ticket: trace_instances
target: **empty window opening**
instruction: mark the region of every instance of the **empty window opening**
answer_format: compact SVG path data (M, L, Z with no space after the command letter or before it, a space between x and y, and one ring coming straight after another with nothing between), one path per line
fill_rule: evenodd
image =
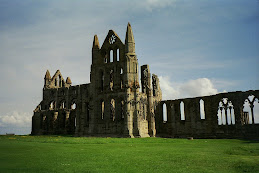
M201 98L200 103L200 117L201 119L205 119L205 113L204 106L204 102Z
M259 104L258 100L254 95L250 95L245 101L243 107L243 111L242 120L244 124L255 124L259 123Z
M114 121L115 119L115 100L113 99L111 99L110 106L110 115L112 120Z
M120 60L119 56L120 58L120 51L118 47L117 52L116 61L119 61Z
M72 110L76 109L76 103L74 103L71 105L71 109L74 109Z
M235 124L235 120L234 107L231 101L228 102L227 110L228 124L230 125Z
M182 101L181 100L180 107L181 120L185 120L185 115L184 106L184 102Z
M250 105L248 99L246 99L243 106L244 107L243 110L243 118L242 119L244 124L252 124L251 111Z
M49 108L51 109L55 109L55 101L52 101L50 104Z
M101 119L104 119L104 111L105 105L104 101L101 101Z
M228 99L227 98L223 98L223 104L224 108L225 112L224 110L225 116L224 115L225 119L225 124L228 125L229 121L228 115L229 117L228 110Z
M221 111L223 110L218 109L217 115L218 119L218 125L222 125L222 115Z
M64 100L61 104L60 108L63 109L65 108L65 104Z
M113 50L110 50L110 62L113 62L113 57L114 59L113 54Z
M218 115L218 125L230 125L235 124L235 122L234 107L231 101L227 98L223 98L219 103L217 117Z
M226 125L226 120L227 122L226 115L224 107L221 113L222 115L222 125Z
M166 103L163 103L163 121L164 123L167 122L167 107Z
M46 115L43 116L43 121L46 121Z

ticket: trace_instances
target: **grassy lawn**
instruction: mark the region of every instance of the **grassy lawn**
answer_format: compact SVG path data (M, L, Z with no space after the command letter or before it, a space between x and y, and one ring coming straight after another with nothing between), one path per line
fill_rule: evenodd
M98 138L47 136L0 136L0 172L86 172L200 172L254 172L259 172L259 145L258 141L253 141L222 139L193 139L195 140L179 139L151 138L137 138L133 139L127 138Z

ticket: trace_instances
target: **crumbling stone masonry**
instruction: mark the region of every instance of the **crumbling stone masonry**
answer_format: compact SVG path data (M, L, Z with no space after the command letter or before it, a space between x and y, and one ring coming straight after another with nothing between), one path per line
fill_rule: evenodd
M94 37L92 51L92 61L90 77L90 83L76 86L71 86L71 81L69 77L65 81L59 70L51 77L49 71L47 71L44 79L45 83L43 90L43 99L34 111L32 122L32 134L36 135L47 134L73 134L77 136L85 136L89 135L98 136L150 137L156 135L154 112L154 106L158 104L162 99L162 95L159 84L159 80L157 76L153 74L151 83L151 76L149 66L145 65L141 67L141 85L139 82L139 75L138 60L135 51L135 42L130 24L128 24L126 34L125 45L114 31L110 30L101 48L96 34ZM140 84L142 87L142 91L140 91Z
M251 115L243 111L243 105L245 100L248 99L251 106L251 111L254 103L259 99L259 90L253 91L224 93L211 96L174 100L162 101L162 94L158 77L154 74L151 75L150 70L148 65L142 65L139 72L138 60L135 51L135 43L131 26L129 23L126 32L125 45L114 31L110 30L101 47L100 47L97 35L94 36L92 51L92 61L90 77L90 83L73 86L70 77L64 79L58 69L52 78L48 70L47 70L44 80L43 99L34 111L32 119L32 135L63 134L71 134L77 136L109 136L132 137L152 137L156 136L173 137L219 138L259 137L259 124L254 124L254 119L253 110ZM253 96L253 100L249 100L247 96ZM141 84L139 81L139 73L141 74ZM202 111L204 116L200 116ZM222 123L224 118L225 123Z

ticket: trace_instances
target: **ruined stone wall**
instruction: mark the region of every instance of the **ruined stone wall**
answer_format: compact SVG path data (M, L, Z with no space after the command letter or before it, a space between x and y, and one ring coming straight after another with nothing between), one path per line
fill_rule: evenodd
M162 96L158 77L153 74L151 83L151 76L148 65L141 66L142 80L141 84L144 91L140 92L139 71L138 60L135 51L135 43L133 33L129 23L126 32L125 45L120 39L116 33L112 30L109 31L101 47L100 47L97 35L94 36L92 51L92 61L90 77L90 83L81 85L73 86L70 77L65 81L58 69L52 78L48 70L47 71L44 80L43 99L34 111L32 126L32 134L72 134L78 136L114 136L137 137L144 137L155 136L155 132L154 105L161 100Z
M221 93L216 95L201 97L172 100L162 101L157 105L155 115L156 113L156 127L158 136L171 137L184 137L207 138L259 138L259 124L251 123L253 124L246 124L243 109L243 107L245 100L249 100L248 97L250 96L254 96L251 102L252 105L257 101L258 103L259 94L259 90L254 90L254 91ZM203 101L204 107L205 116L201 117L201 100ZM184 105L184 117L181 113L181 103L185 104ZM219 122L222 121L221 116L225 116L225 123ZM163 118L163 113L166 114L167 118Z
M243 107L245 99L249 104L253 115L253 104L258 101L259 95L259 91L235 92L223 93L211 96L162 101L162 93L157 75L150 73L149 65L142 65L139 70L138 60L135 50L135 42L131 26L132 25L128 24L124 44L113 30L109 31L101 47L100 47L97 35L94 36L92 51L92 61L90 77L90 83L73 86L69 76L65 81L58 69L52 78L48 70L47 71L44 78L43 99L34 111L32 119L32 135L51 134L71 134L77 136L112 136L135 137L153 137L157 136L176 137L185 137L190 136L198 138L228 138L251 137L258 137L259 131L259 126L254 121L254 117L243 111ZM141 76L141 80L139 80L139 72ZM247 97L255 96L251 99ZM223 121L225 116L225 123Z
M89 122L90 116L89 111L89 84L80 85L67 87L55 88L43 88L43 99L34 111L32 126L32 134L73 134L78 133L85 130L85 128L89 127Z

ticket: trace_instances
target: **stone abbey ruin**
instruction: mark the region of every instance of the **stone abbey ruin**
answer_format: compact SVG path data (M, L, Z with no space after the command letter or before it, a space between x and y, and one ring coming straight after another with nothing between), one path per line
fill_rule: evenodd
M78 136L108 136L131 137L153 137L157 136L166 137L183 137L206 138L259 138L259 124L255 124L254 113L254 104L258 102L259 94L259 90L242 91L223 93L209 96L172 100L162 100L162 93L157 75L150 73L149 65L144 65L139 69L137 57L135 51L135 43L131 26L132 25L128 24L126 34L125 43L123 43L114 31L110 30L101 47L100 47L97 35L94 36L92 51L92 62L90 76L90 83L73 86L70 77L64 79L58 69L52 78L48 70L47 71L44 80L43 99L34 111L32 119L32 135L68 134ZM250 113L242 110L246 101L251 109ZM139 83L139 72L142 75Z

